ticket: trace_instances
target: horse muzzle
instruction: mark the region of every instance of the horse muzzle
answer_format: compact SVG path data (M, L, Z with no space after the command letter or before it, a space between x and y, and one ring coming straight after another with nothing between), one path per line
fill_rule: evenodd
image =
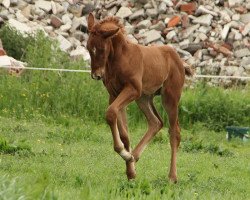
M101 80L103 78L102 75L98 74L91 74L92 79L97 80Z

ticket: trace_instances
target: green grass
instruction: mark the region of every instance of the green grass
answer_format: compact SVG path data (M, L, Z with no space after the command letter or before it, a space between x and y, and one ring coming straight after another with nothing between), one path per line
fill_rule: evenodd
M21 77L8 76L4 72L0 74L0 199L85 199L151 199L249 199L250 177L249 152L250 142L245 143L238 139L234 139L230 142L226 142L224 129L226 125L243 126L250 126L250 97L249 86L226 89L209 87L205 84L199 83L193 88L184 89L179 108L179 117L182 130L182 142L178 157L178 169L179 181L176 185L168 183L167 178L170 156L170 151L167 128L163 129L145 151L137 165L137 179L129 183L126 179L124 161L113 151L112 138L104 119L106 109L108 105L108 95L101 82L93 81L88 74L32 71L25 71ZM24 37L16 31L4 25L0 30L0 37L8 54L27 63L31 67L82 69L87 64L81 60L73 61L63 52L59 50L58 43L46 37L41 33L31 36ZM127 109L133 147L137 144L146 128L145 121L134 102ZM167 117L160 103L160 97L155 97L155 103L166 124Z
M162 130L153 142L148 146L137 165L137 179L131 183L126 180L124 161L113 151L111 134L107 125L99 125L72 118L67 126L45 122L41 120L19 120L0 117L0 131L1 141L5 141L6 146L21 146L25 143L25 148L20 148L14 152L2 151L2 145L0 151L0 199L68 199L74 197L74 199L249 199L249 195L250 179L249 151L250 143L235 139L230 142L226 141L224 132L215 132L204 129L202 125L196 124L191 131L183 130L181 147L178 156L178 170L179 182L171 185L167 180L167 175L169 164L170 150L166 127ZM136 128L132 128L130 132L133 146L138 142L144 131L145 124L141 124Z

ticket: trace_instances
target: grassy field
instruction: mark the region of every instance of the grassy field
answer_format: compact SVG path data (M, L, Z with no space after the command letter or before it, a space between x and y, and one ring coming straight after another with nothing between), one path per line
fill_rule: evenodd
M92 199L221 199L249 199L250 177L250 167L249 163L250 151L250 143L235 139L230 142L226 141L224 132L216 132L210 131L197 123L190 131L182 130L182 141L178 159L178 168L179 182L171 185L167 180L167 175L169 164L170 150L166 127L163 129L145 151L137 165L137 179L129 183L126 179L124 162L113 150L111 136L108 126L86 123L82 120L71 118L67 126L54 123L46 123L40 120L19 120L1 117L0 122L1 131L0 156L0 199ZM130 129L133 145L136 144L144 131L144 124L140 124L135 128Z
M244 142L239 139L234 139L229 142L225 139L225 126L229 125L242 126L250 126L250 91L248 86L226 89L219 87L209 87L203 83L199 83L193 88L185 88L179 107L179 117L182 130L182 141L178 156L178 168L179 182L175 184L170 184L167 179L170 155L170 148L166 125L145 151L137 165L137 179L129 183L126 179L124 162L113 150L112 139L110 131L105 122L104 117L108 102L108 96L101 82L92 81L88 74L63 73L53 72L27 71L20 77L9 76L1 70L0 77L0 200L49 199L88 199L93 200L108 199L191 199L233 199L250 199L249 191L250 185L250 141ZM82 69L85 64L82 60L73 62L65 53L60 50L55 42L41 34L25 37L4 25L0 30L0 37L8 55L25 62L31 67ZM134 103L127 108L132 146L136 145L146 129L145 120ZM155 102L165 122L167 118L160 104L161 99L157 97Z

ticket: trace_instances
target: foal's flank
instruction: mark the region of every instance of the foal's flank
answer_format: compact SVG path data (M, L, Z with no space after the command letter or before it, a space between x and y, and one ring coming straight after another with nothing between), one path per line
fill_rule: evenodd
M181 59L174 49L168 46L144 46L132 43L126 37L124 27L116 17L108 17L96 23L94 16L91 12L88 17L88 25L89 37L87 45L91 58L91 77L98 80L102 79L105 86L109 94L109 106L106 113L106 119L111 129L114 145L114 149L126 162L126 171L128 179L133 179L136 177L135 162L139 160L141 154L151 140L163 126L163 122L153 103L154 96L160 94L162 98L162 104L168 114L170 127L169 128L171 152L171 158L170 169L168 177L173 182L177 182L177 176L176 161L177 151L180 141L180 129L178 119L178 105L181 95L184 83L185 75L192 75L190 68L187 66L184 67ZM145 116L148 124L148 130L135 148L131 150L127 127L126 112L126 106L135 100L138 106Z

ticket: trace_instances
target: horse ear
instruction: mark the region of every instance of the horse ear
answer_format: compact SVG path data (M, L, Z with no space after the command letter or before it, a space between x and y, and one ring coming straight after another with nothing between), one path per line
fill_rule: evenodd
M105 38L108 38L113 36L119 31L119 27L115 27L114 29L106 30L100 30L101 35Z
M93 27L95 23L95 18L93 14L91 13L89 13L88 20L88 31L92 31L91 30Z

